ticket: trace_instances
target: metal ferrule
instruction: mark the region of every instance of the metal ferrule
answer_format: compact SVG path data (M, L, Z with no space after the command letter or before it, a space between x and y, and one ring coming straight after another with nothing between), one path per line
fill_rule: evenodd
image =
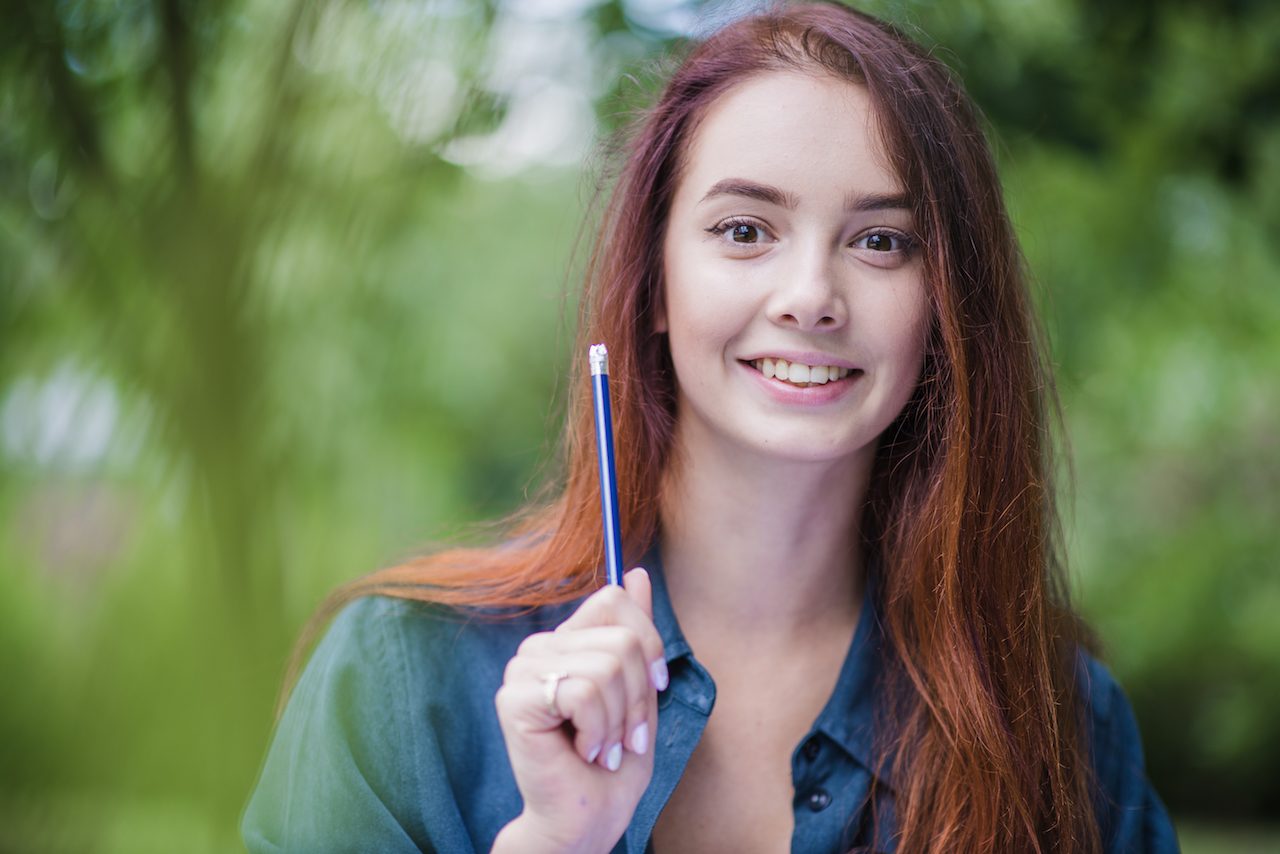
M589 350L589 360L590 372L592 376L608 374L608 352L605 345L603 343L590 345Z

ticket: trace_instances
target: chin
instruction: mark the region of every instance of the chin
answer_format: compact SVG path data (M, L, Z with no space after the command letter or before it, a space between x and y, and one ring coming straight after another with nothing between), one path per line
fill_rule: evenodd
M757 438L741 442L743 452L763 458L784 462L809 465L816 464L837 465L843 463L850 463L861 456L875 451L875 443L852 441L836 443L815 442L812 430L797 431L793 434L782 433L767 442L762 442Z

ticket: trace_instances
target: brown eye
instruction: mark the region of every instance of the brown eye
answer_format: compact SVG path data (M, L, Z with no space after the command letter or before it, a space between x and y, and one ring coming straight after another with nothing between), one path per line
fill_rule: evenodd
M722 240L726 238L735 245L744 246L753 246L764 243L767 238L767 230L762 226L750 221L742 219L729 219L706 229L708 233L715 235Z
M873 252L886 254L907 252L914 248L914 241L912 237L895 231L875 231L857 239L854 243L855 247L863 248Z

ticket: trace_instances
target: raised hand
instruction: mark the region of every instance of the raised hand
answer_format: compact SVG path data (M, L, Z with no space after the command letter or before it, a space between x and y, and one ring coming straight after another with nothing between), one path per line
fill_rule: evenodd
M608 852L623 834L652 775L657 719L657 691L667 687L667 674L663 646L652 619L651 586L647 572L635 568L624 576L624 588L608 586L591 595L555 631L529 635L508 664L495 702L513 772L524 801L524 812L499 833L493 851L559 851Z

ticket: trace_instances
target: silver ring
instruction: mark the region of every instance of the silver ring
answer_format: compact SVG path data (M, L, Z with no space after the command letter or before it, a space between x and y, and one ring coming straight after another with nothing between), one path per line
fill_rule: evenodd
M570 675L566 671L544 673L541 677L544 688L544 701L549 712L559 719L566 719L564 715L559 708L556 699L559 683Z

